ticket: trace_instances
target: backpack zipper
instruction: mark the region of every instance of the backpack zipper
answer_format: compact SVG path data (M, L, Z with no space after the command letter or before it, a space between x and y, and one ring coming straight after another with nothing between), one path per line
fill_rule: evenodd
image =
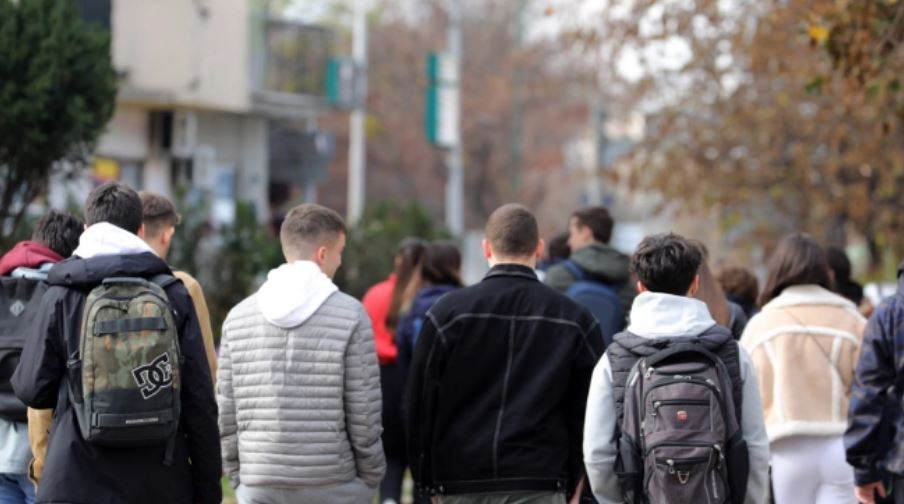
M665 399L661 400L655 401L652 403L654 410L651 414L654 416L658 415L658 411L661 406L676 405L687 405L696 406L711 405L710 401L699 399Z
M714 448L714 445L712 443L689 441L662 441L662 442L654 444L647 448L645 456L650 454L654 449L664 446L693 447L710 448Z
M643 404L646 404L646 401L650 393L654 390L661 387L678 383L689 383L707 387L717 392L716 397L723 415L723 418L727 419L728 418L726 406L720 389L710 380L706 380L690 376L686 376L676 375L676 378L660 382L651 387L644 393Z
M669 465L670 469L670 474L674 472L675 464L700 464L709 462L709 458L705 457L670 458L660 457L655 458L656 463Z

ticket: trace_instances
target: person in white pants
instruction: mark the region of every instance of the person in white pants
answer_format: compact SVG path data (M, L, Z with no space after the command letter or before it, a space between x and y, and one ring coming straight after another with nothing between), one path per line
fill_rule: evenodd
M854 502L854 470L847 465L842 437L847 426L847 416L854 371L866 322L853 303L829 290L832 281L825 252L815 241L805 235L795 234L784 238L770 261L767 281L760 297L761 312L750 319L740 342L750 355L757 372L771 454L774 494L776 504L829 504Z
M792 436L771 443L771 458L773 485L777 504L790 503L851 503L855 501L853 490L854 486L854 476L852 468L846 462L843 442L840 436Z

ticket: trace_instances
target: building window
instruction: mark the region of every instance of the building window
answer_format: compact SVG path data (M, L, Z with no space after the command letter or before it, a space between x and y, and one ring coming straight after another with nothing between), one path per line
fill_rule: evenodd
M111 28L111 0L76 0L76 6L82 19L90 23L94 23L109 31Z

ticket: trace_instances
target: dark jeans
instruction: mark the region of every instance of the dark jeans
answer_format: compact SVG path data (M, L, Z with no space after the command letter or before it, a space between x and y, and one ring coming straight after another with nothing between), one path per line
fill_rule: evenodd
M892 494L889 499L882 501L877 499L877 502L887 502L889 503L894 502L894 504L904 504L904 477L896 476L892 479Z
M402 484L406 466L406 447L401 412L402 397L404 386L404 380L396 364L380 366L380 374L382 397L382 419L383 429L382 440L387 466L386 474L379 487L379 499L380 503L390 500L400 503L401 499Z

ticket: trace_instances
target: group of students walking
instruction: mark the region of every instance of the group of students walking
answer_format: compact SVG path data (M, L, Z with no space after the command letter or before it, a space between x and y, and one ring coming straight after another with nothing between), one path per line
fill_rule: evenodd
M87 199L84 224L69 214L52 211L39 222L32 237L0 258L0 502L83 503L213 503L222 500L220 476L226 474L240 503L336 503L401 502L406 467L415 481L415 501L451 503L678 502L877 502L884 498L904 503L901 393L904 304L902 292L878 305L867 323L855 303L834 292L847 280L834 273L825 249L804 234L785 237L769 262L766 283L755 303L745 274L713 275L703 245L672 233L646 237L630 258L608 245L613 223L605 208L587 208L572 214L560 254L545 257L536 219L524 205L504 205L488 217L482 249L491 268L482 281L466 288L461 279L461 253L453 243L407 239L400 244L391 277L370 289L362 303L339 291L332 279L341 264L347 229L337 212L311 203L293 208L284 218L279 237L286 263L270 272L259 289L232 309L223 324L217 357L201 286L187 274L173 271L164 260L180 217L168 199L111 181L96 188Z

